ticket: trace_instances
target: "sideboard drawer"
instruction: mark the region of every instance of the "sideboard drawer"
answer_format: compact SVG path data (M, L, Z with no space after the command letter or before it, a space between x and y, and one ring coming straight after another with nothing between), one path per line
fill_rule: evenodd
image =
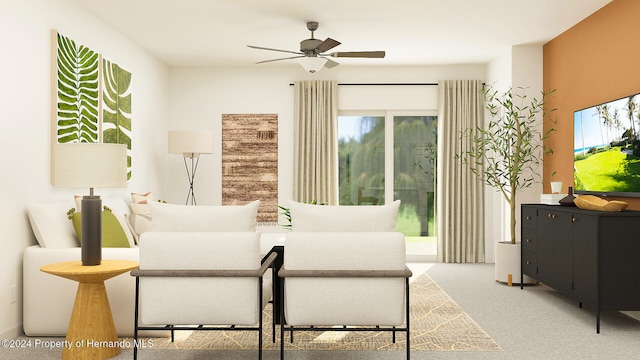
M526 275L528 275L534 277L537 275L537 271L536 254L531 252L523 251L522 254L522 273Z
M522 221L522 225L521 223L522 228L531 229L536 229L537 209L530 207L522 207L521 209L522 213L521 215Z
M527 229L522 229L522 251L534 252L534 254L537 250L537 233L535 230Z

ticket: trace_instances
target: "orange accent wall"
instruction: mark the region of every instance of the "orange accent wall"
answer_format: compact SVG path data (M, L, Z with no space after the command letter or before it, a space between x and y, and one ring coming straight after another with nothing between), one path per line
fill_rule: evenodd
M573 115L574 111L634 94L640 92L640 46L638 42L640 31L640 0L615 0L543 46L543 90L557 89L552 97L545 99L548 107L557 109L552 115L552 120L544 122L545 131L551 127L555 129L547 143L555 153L545 157L543 165L544 193L550 193L550 176L555 171L553 181L563 181L563 193L573 184ZM629 203L629 209L640 209L640 198L617 198Z

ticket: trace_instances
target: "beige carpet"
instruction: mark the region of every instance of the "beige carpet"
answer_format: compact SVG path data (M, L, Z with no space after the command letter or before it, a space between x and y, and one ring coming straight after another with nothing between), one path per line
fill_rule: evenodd
M424 274L411 283L410 305L411 317L411 350L416 351L498 351L503 350L464 312L428 275ZM285 344L285 349L290 350L405 350L405 333L396 334L397 343L393 344L391 332L340 332L294 332L294 343L289 342L288 335ZM257 349L257 333L244 331L176 331L176 341L172 344L168 338L153 338L153 349L191 349L248 350ZM276 327L277 337L276 344L272 343L271 324L271 309L267 306L264 328L264 350L279 349L279 326Z

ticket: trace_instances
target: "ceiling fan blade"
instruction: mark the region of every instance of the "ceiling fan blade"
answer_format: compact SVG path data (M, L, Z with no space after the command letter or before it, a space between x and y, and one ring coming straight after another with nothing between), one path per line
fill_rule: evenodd
M341 43L333 39L329 38L328 38L316 47L316 50L321 53L325 52L341 44Z
M257 64L272 62L284 60L288 60L293 59L305 57L305 55L298 55L300 56L296 56L283 58L274 59L261 61L256 63Z
M385 58L385 51L358 51L356 52L335 52L328 55L333 57L344 58Z
M276 51L281 52L296 54L302 54L304 53L294 51L284 50L272 48L262 47L250 45L246 45L250 48L262 50Z
M330 59L325 58L327 61L324 66L324 67L328 68L332 68L341 64L337 62Z

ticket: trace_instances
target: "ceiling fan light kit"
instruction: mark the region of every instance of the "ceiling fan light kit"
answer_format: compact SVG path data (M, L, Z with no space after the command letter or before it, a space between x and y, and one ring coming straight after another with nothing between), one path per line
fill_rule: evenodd
M311 73L315 73L317 71L321 70L323 66L327 63L328 59L326 59L322 57L303 57L298 59L298 61L305 70Z
M326 53L328 51L341 44L341 43L333 39L329 38L323 41L314 38L314 33L318 26L318 22L307 22L307 28L311 33L311 38L300 41L300 52L249 45L246 46L254 49L283 52L297 55L284 58L279 58L257 62L257 64L279 61L283 60L298 59L298 61L305 70L314 73L320 70L324 67L331 68L339 65L339 63L326 57L338 58L342 57L351 58L385 58L385 51L379 51L338 52Z

